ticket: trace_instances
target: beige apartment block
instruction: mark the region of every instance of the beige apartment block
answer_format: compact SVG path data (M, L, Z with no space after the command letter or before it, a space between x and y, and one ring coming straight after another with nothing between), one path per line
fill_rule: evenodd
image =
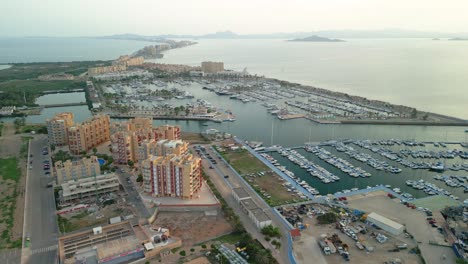
M187 153L182 155L152 156L141 162L141 168L143 180L144 191L155 197L176 197L184 199L193 199L202 186L201 159Z
M97 156L92 156L89 158L85 158L78 160L73 160L75 161L68 160L64 162L60 161L55 162L54 168L57 179L57 184L60 185L65 182L72 180L76 180L84 178L96 176L101 174L100 166L98 160Z
M161 139L173 139L175 140L180 138L180 128L175 126L162 126L154 128L153 127L151 118L135 118L125 122L112 123L110 130L112 134L110 138L111 142L111 150L114 161L121 164L125 164L129 161L138 162L140 154L139 153L139 148L144 141L150 141L154 140L157 141Z
M138 160L143 160L147 159L151 156L164 156L173 154L176 155L181 155L187 152L189 143L181 140L161 140L157 141L152 139L153 140L146 140L141 142L138 148Z
M214 62L208 61L206 62L202 62L201 67L202 67L202 71L206 73L215 73L224 71L224 63L222 62Z
M81 124L73 126L68 129L69 147L71 153L77 155L84 151L88 151L97 146L101 144L110 140L110 119L108 115L96 115Z
M73 113L69 112L64 112L56 115L51 119L46 119L46 123L48 134L49 143L56 146L63 146L68 144L68 131L67 133L68 128L74 125L73 117L74 118Z

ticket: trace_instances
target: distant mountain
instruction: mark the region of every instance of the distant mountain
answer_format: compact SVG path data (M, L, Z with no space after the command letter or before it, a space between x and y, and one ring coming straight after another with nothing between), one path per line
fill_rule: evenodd
M455 38L447 39L450 41L468 41L468 38L460 38L459 37Z
M125 34L97 37L97 38L134 40L156 42L162 39L285 39L306 38L310 36L320 36L324 38L339 38L343 39L350 38L426 38L430 39L437 38L456 39L468 35L468 33L452 33L430 32L393 29L388 29L384 30L327 30L321 31L301 32L279 33L257 34L237 34L231 31L222 31L214 33L202 35L177 35L171 34L148 36L133 34Z
M216 39L233 39L238 38L241 36L237 34L236 34L231 31L224 31L222 32L218 32L210 34L203 35L198 37L199 38Z
M338 39L334 39L321 37L316 35L312 35L314 36L311 36L303 38L298 38L290 40L287 41L296 42L344 42L344 40Z

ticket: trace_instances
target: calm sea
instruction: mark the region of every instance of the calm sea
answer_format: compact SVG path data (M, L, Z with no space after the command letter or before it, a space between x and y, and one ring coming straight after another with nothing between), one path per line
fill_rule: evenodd
M23 62L45 62L99 60L109 60L114 59L121 55L130 54L143 47L152 43L146 42L123 40L91 39L93 38L63 38L45 37L3 38L0 37L0 64L16 63Z
M445 40L435 41L428 39L348 39L344 42L332 43L306 42L291 42L275 39L259 40L197 40L199 44L181 49L167 51L161 62L199 65L201 61L223 61L228 69L242 70L246 67L249 72L257 74L361 96L403 105L412 106L422 110L468 119L468 41L449 41Z

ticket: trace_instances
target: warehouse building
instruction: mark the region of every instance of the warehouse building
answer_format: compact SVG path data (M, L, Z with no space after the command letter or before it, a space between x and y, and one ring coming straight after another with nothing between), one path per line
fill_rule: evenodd
M396 222L373 212L367 216L367 221L388 232L394 235L398 235L402 234L405 228L404 226Z

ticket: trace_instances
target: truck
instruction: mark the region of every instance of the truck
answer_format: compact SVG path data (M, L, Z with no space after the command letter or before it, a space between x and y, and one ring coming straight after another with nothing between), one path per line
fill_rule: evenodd
M327 239L327 240L324 241L327 243L327 244L329 248L331 253L333 254L336 253L337 249L336 251L336 248L332 242L332 241Z
M319 241L318 239L318 243L321 248L325 254L326 255L330 255L331 253L331 251L328 245L324 239L320 239Z

